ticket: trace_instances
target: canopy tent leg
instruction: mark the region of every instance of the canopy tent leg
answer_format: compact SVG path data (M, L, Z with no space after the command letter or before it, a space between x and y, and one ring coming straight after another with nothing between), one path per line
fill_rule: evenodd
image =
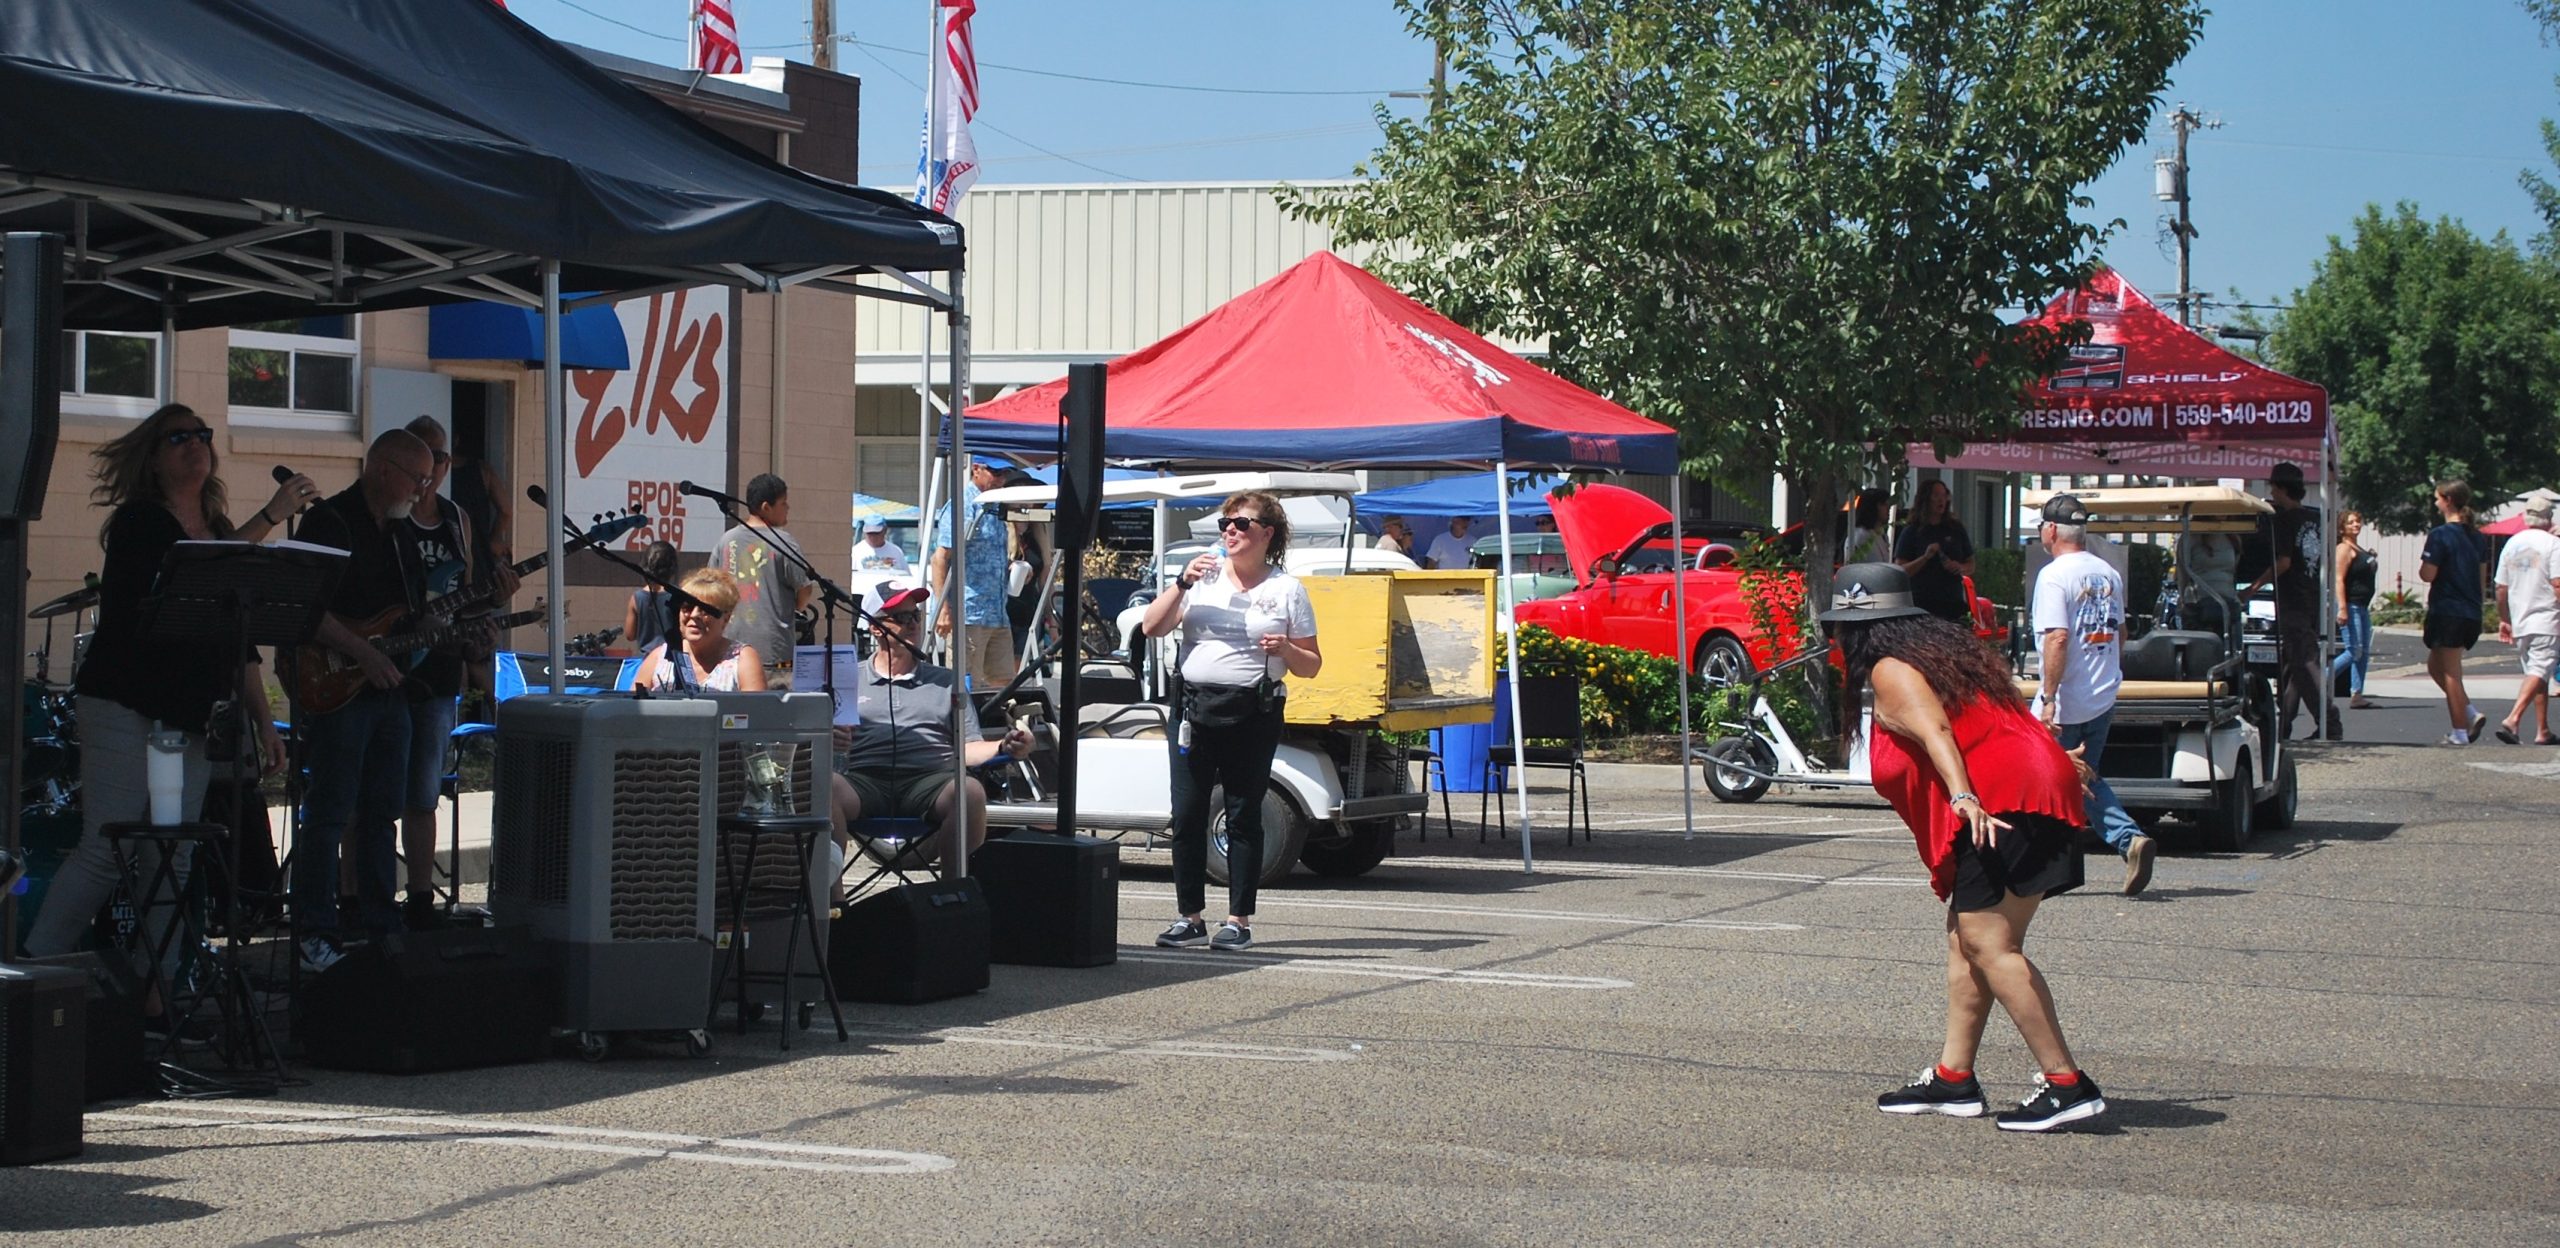
M541 263L544 358L543 377L545 484L547 503L543 520L545 534L548 648L551 693L565 693L567 633L563 530L558 509L566 507L563 436L565 423L565 377L562 359L562 300L560 263L548 258Z
M2337 615L2343 605L2335 599L2336 574L2323 563L2319 583L2321 587L2321 623L2323 642L2319 650L2318 679L2319 734L2323 739L2339 711L2334 702L2334 682L2331 676L2331 653L2338 644ZM2336 560L2340 521L2338 486L2339 458L2334 423L2322 435L2322 537L2327 558Z
M778 476L784 473L786 461L785 434L786 399L786 312L787 288L775 282L767 292L771 302L769 325L769 471Z
M966 497L963 487L968 461L963 414L968 392L968 329L961 270L954 268L948 316L951 340L950 377L952 439L947 475L950 552L950 603L935 607L953 611L951 659L957 668L966 665L966 619L967 517L963 513ZM953 748L954 820L958 833L947 848L948 878L967 877L971 818L965 797L969 778L964 746L972 739L965 732L968 690L965 670L960 681L961 698L954 698L947 734ZM1060 828L1059 832L1072 835L1072 828Z
M1680 746L1678 756L1682 782L1683 840L1694 839L1693 782L1691 760L1692 745L1689 678L1690 664L1686 653L1674 655L1679 668L1677 708L1680 720ZM1683 473L1676 470L1672 475L1673 559L1674 575L1673 582L1674 640L1675 650L1685 647L1687 638L1685 615L1686 585L1685 546Z
M1520 662L1517 625L1513 612L1511 581L1513 564L1507 462L1497 460L1494 470L1502 564L1499 598L1501 604L1500 625L1506 639L1507 659L1507 681L1511 707L1511 742L1514 758L1511 770L1517 802L1524 874L1534 874L1533 833L1526 786L1525 739L1519 690Z

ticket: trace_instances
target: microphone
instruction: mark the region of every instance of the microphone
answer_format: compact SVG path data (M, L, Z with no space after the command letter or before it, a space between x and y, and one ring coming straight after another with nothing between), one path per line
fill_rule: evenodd
M535 506L548 510L547 493L540 484L531 484L526 487L526 496Z
M275 465L271 471L271 477L279 484L283 484L291 480L293 476L297 475L292 469L283 465Z
M680 494L704 498L712 501L724 509L749 510L747 504L737 497L721 491L699 485L689 480L678 482L678 489Z

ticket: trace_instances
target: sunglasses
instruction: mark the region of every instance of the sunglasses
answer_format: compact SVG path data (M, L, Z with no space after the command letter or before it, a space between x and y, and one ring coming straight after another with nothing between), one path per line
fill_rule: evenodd
M905 627L913 627L921 621L922 612L909 610L883 614L877 617L882 623L890 623Z
M698 605L688 603L680 606L679 614L698 614L717 620L725 617L726 612L705 604Z
M1257 518L1244 516L1227 516L1219 518L1218 527L1221 532L1246 530L1261 522Z
M214 433L209 427L200 426L190 429L171 430L164 435L164 444L170 447L181 447L192 441L197 442L209 447L213 441Z

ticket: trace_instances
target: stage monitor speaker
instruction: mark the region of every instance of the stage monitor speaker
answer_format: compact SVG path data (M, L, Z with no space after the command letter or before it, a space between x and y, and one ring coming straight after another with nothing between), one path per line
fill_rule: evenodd
M0 1165L34 1164L78 1155L83 1147L84 1048L87 977L78 970L0 963Z
M1119 844L1089 837L1019 832L987 842L970 856L970 870L986 891L992 922L992 960L1000 964L1067 967L1105 966L1116 962L1120 863Z
M551 1025L557 1014L560 991L549 959L529 928L455 926L428 931L388 934L353 950L338 963L306 981L296 1031L313 1065L341 1069L417 1073L539 1061L549 1054Z
M92 951L24 960L19 964L73 970L87 977L84 1053L84 1099L88 1104L148 1096L153 1092L156 1064L145 1036L145 1018L140 1001L145 987L138 975L119 958Z
M991 933L989 908L977 878L934 880L882 889L845 908L829 927L829 968L843 1000L872 1003L915 1004L970 994L988 987Z
M41 517L58 435L61 384L63 240L55 234L12 232L0 244L0 520L33 521Z
M1107 365L1100 363L1076 363L1069 366L1068 386L1060 405L1066 429L1052 537L1056 549L1067 552L1080 552L1093 541L1101 514Z

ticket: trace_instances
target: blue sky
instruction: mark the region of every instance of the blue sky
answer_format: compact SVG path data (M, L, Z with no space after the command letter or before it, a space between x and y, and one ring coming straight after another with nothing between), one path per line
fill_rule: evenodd
M2198 289L2277 301L2308 280L2331 235L2346 232L2365 204L2412 200L2429 216L2455 216L2483 235L2503 228L2521 242L2540 226L2515 178L2525 166L2546 167L2536 125L2560 112L2560 48L2547 47L2514 0L2221 0L2171 86L2152 138L2089 187L2093 219L2126 221L2105 254L2141 288L2163 294L2175 288L2174 251L2166 245L2150 162L2168 144L2167 106L2183 102L2223 124L2190 140ZM1388 0L1108 0L983 0L975 28L983 90L976 141L986 168L981 184L1342 177L1375 146L1371 108L1385 91L1421 88L1430 73L1430 48L1410 38ZM864 182L911 185L929 16L926 0L837 0L840 69L865 79ZM686 0L509 0L514 13L556 38L668 64L682 63ZM806 57L808 0L734 0L751 54Z

